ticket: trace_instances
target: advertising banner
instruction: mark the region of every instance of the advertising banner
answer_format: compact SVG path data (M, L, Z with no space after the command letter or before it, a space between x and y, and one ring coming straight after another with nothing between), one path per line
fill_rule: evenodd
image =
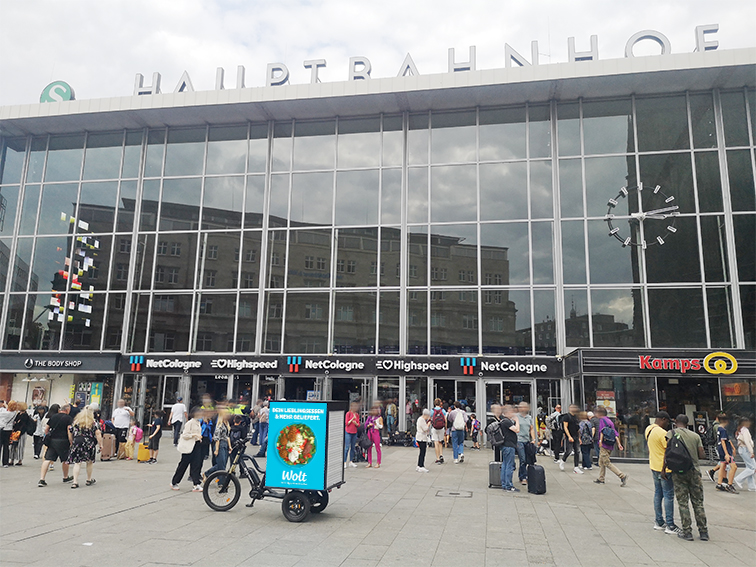
M266 477L266 485L271 487L307 490L323 490L325 485L327 404L323 403L291 402L272 402L270 406Z
M614 391L596 391L596 404L605 407L607 412L607 417L613 418L616 417L616 402L615 395Z

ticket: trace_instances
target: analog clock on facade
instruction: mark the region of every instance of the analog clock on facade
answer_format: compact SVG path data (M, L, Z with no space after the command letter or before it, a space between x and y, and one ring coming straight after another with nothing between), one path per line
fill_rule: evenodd
M651 189L645 189L645 199L643 183L631 188L622 187L617 196L609 200L607 213L605 217L609 230L609 236L615 237L624 246L639 246L643 248L653 245L663 245L670 236L677 232L676 224L676 218L679 214L679 206L674 204L675 197L664 193L658 185ZM617 225L619 218L628 218L629 234L625 234L621 228ZM623 199L627 206L627 210L638 209L637 212L629 212L625 214L617 214L617 208L621 206Z

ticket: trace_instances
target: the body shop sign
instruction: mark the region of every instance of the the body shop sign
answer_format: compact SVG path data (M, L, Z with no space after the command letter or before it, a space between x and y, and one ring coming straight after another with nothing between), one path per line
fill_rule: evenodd
M273 402L270 406L267 454L266 485L274 487L307 490L323 490L325 482L327 405L322 403L284 402Z

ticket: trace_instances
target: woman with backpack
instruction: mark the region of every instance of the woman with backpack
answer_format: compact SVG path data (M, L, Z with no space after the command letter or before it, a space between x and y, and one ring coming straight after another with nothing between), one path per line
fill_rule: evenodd
M598 464L599 466L599 476L593 483L601 484L605 484L605 473L607 468L621 479L621 488L625 486L627 481L628 475L619 470L615 465L611 463L610 454L616 445L619 450L623 449L618 433L613 423L607 416L607 412L605 406L598 406L595 413L599 418L599 440L600 452Z
M15 466L21 466L25 448L25 443L29 425L32 420L27 411L27 404L24 402L17 402L17 414L15 418L12 432L11 459L11 465L15 461Z
M367 448L367 452L368 464L365 468L380 468L382 455L381 448L381 440L380 433L383 428L383 419L381 416L381 406L376 404L371 409L369 414L364 423L364 429L368 439L372 442L371 446ZM377 464L373 467L372 456L372 448L374 445L376 449L377 459Z
M465 410L463 410L460 401L454 402L454 409L450 411L448 421L451 421L451 432L454 462L456 464L464 462L464 445L465 435L469 418Z
M434 446L436 457L435 464L443 464L444 460L443 455L443 445L445 437L445 431L447 426L446 419L447 419L446 414L442 407L442 402L440 398L436 398L434 401L434 407L431 416L431 439L434 444Z
M585 411L581 411L579 415L580 419L579 428L579 434L580 446L582 457L582 466L583 470L592 470L591 449L593 448L594 434L594 428Z

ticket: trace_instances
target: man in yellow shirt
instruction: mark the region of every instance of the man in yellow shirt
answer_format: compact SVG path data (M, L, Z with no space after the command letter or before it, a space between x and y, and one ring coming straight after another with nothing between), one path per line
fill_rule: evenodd
M671 427L671 420L669 414L664 411L659 411L656 415L655 422L647 427L645 434L648 446L649 458L649 465L652 472L655 487L654 500L655 522L653 526L655 530L663 530L667 534L676 534L681 531L674 523L674 486L670 476L663 477L664 457L667 444L667 432ZM664 504L665 517L662 508L662 500ZM666 469L667 473L672 472Z

